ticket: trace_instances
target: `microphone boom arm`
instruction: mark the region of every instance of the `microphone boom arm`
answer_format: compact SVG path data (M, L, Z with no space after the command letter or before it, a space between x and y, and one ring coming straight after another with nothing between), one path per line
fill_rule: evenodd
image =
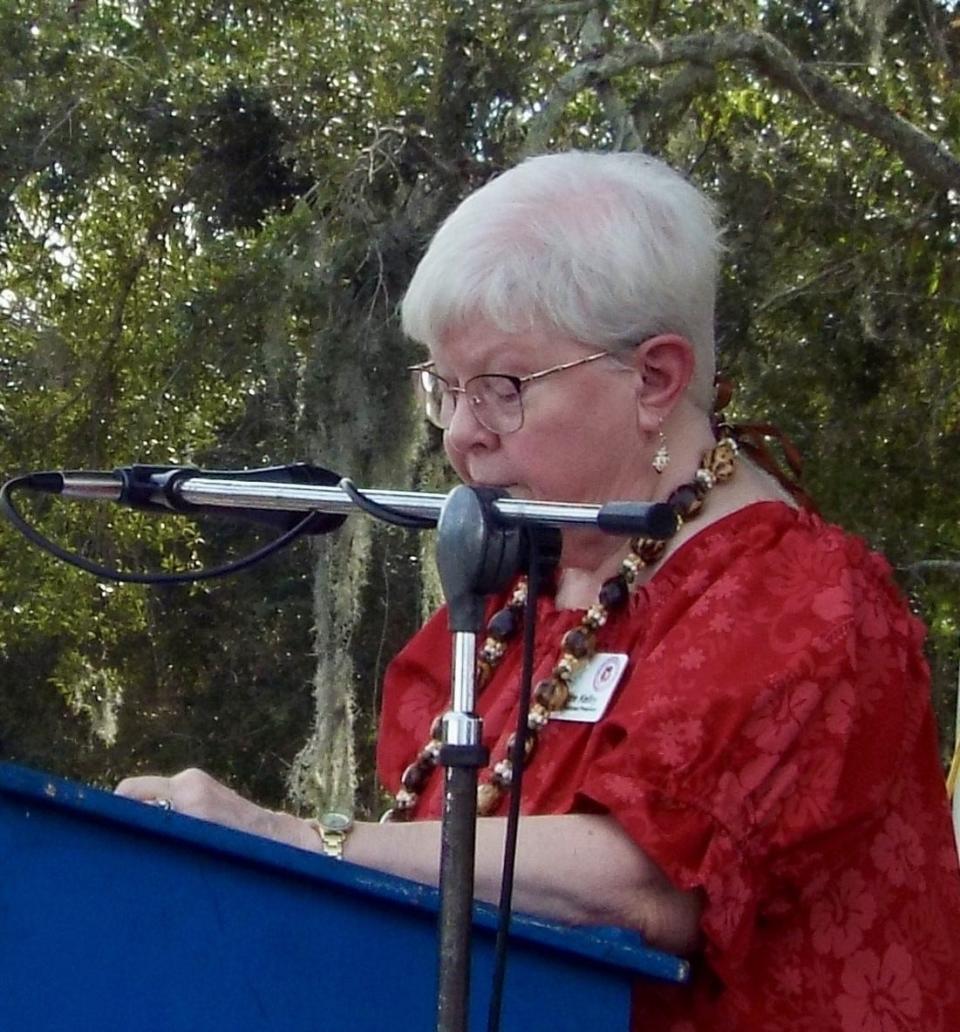
M358 507L337 483L340 477L318 467L299 464L238 473L212 472L186 467L131 466L109 473L77 471L63 473L60 494L71 499L110 500L146 508L196 514L206 511L249 510L283 513L316 511L346 517ZM506 525L534 523L550 527L594 527L615 535L641 534L657 538L669 538L676 530L676 515L669 504L614 501L602 505L518 499L504 496L492 501L495 516ZM437 522L448 494L373 489L362 491L366 499L406 515ZM319 473L336 480L332 483L309 482Z

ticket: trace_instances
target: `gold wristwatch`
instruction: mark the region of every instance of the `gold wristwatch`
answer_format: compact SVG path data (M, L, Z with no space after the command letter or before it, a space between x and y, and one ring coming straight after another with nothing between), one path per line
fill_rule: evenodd
M328 812L309 822L321 839L323 855L340 860L343 860L343 850L345 839L353 827L353 819L345 814L337 812Z

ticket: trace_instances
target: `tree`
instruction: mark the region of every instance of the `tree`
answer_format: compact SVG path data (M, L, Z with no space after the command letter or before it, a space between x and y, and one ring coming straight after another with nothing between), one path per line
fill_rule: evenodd
M640 147L663 156L716 197L727 217L727 260L718 324L722 366L739 382L734 414L779 423L807 455L809 484L823 511L885 550L930 626L937 699L945 733L954 699L959 551L956 511L960 297L955 261L960 173L960 19L954 3L840 0L616 3L611 0L309 4L80 3L65 8L50 1L0 12L7 103L0 114L1 468L7 470L179 461L228 467L305 457L352 476L361 486L443 485L436 440L416 425L401 383L414 353L397 331L395 306L431 231L463 195L525 154L556 147ZM159 594L104 586L24 550L0 529L0 734L8 755L103 781L146 764L200 762L274 805L287 786L302 806L353 793L356 758L369 769L377 675L436 595L428 570L429 544L356 518L342 531L236 582ZM92 516L49 505L38 512L45 528L102 556L151 566L214 561L248 546L249 535L108 511ZM363 780L360 806L376 809L376 786ZM315 728L303 742L310 706Z

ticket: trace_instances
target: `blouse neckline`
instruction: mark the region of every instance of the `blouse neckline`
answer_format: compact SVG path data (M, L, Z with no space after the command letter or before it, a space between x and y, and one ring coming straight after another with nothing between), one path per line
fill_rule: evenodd
M773 526L818 518L808 510L796 508L778 499L764 499L750 503L722 516L699 529L695 533L678 545L654 571L649 580L639 587L633 596L635 605L639 598L645 598L655 589L659 591L666 588L687 573L696 551L709 543L712 538L720 534L734 534L742 530L744 525L750 525L766 522ZM537 602L540 617L552 615L581 614L585 612L585 607L573 608L560 608L556 606L554 593L545 591Z

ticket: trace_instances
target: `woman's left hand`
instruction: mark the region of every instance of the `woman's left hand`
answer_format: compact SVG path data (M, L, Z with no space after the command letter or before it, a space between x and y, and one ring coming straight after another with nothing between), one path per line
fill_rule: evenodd
M120 782L115 790L118 795L170 809L195 817L304 848L315 848L315 836L305 821L291 815L268 810L244 798L203 771L191 767L171 777L150 775L127 778Z

